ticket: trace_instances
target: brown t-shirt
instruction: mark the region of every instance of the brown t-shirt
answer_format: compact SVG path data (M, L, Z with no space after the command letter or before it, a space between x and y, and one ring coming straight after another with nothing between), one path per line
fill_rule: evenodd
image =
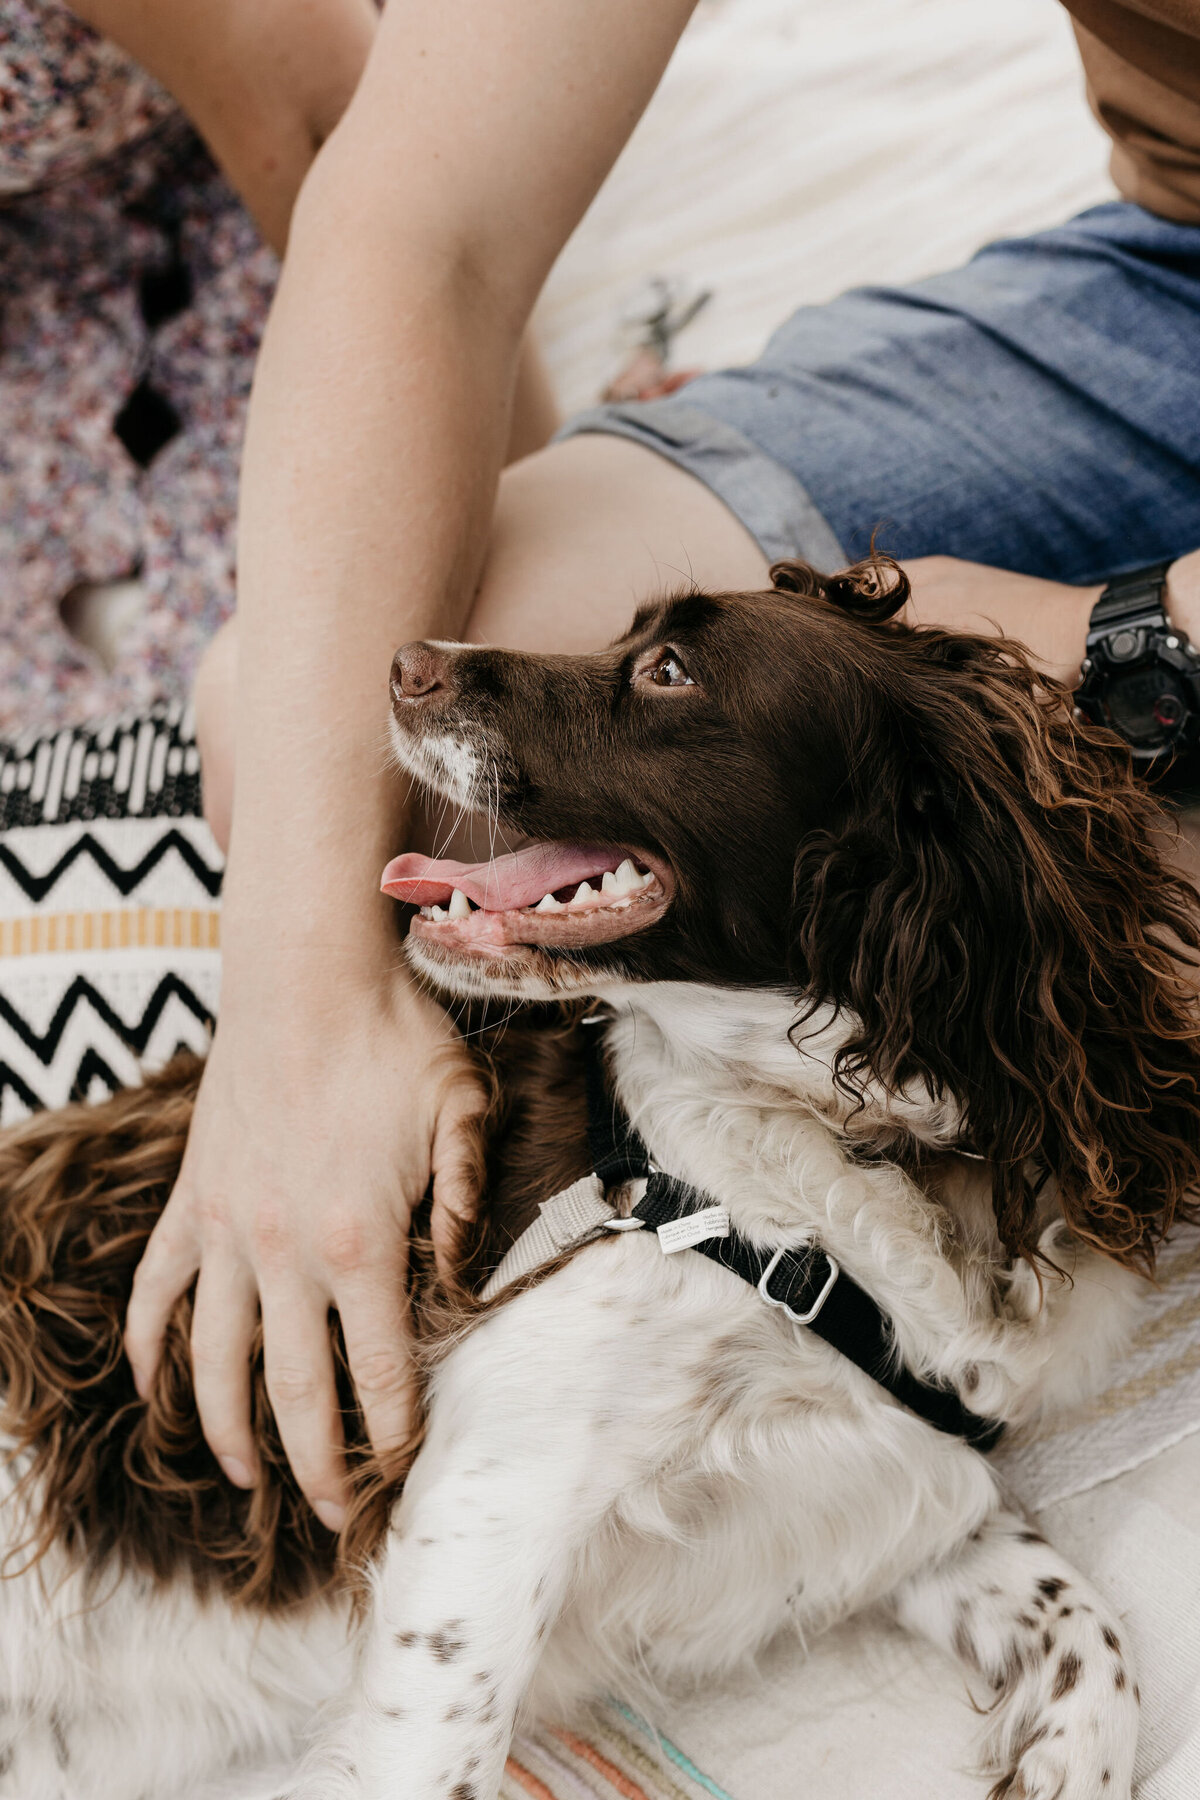
M1090 104L1114 142L1111 169L1122 196L1170 219L1200 224L1200 0L1063 0L1072 16L1086 72Z

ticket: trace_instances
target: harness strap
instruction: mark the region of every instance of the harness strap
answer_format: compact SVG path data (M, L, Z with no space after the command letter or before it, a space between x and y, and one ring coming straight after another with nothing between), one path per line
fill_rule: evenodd
M691 1243L689 1247L743 1278L772 1306L781 1308L794 1325L810 1329L913 1411L946 1434L961 1436L979 1450L991 1450L1003 1432L1003 1425L970 1412L953 1390L919 1379L899 1361L890 1320L871 1297L815 1242L780 1250L762 1249L732 1230ZM656 1172L649 1177L646 1194L632 1212L653 1230L685 1215L681 1207L689 1200L688 1213L711 1204L690 1188Z
M752 1285L768 1305L782 1309L794 1326L813 1331L916 1414L942 1432L961 1437L983 1452L993 1448L1005 1426L971 1412L952 1389L918 1378L899 1361L891 1319L815 1240L773 1250L757 1247L731 1228L726 1211L701 1192L659 1170L607 1084L599 1032L585 1034L589 1146L594 1172L542 1204L540 1217L516 1240L482 1291L485 1300L563 1252L613 1230L648 1228L654 1230L665 1253L692 1248ZM626 1219L605 1198L606 1188L642 1178L647 1186ZM586 1025L603 1023L595 1015Z
M482 1290L482 1299L489 1300L506 1287L553 1259L564 1250L577 1247L599 1234L618 1214L606 1199L604 1182L594 1173L582 1178L541 1205L539 1216L513 1244Z

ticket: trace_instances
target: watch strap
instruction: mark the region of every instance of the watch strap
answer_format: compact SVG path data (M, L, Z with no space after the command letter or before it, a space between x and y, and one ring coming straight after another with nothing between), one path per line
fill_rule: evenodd
M1165 591L1170 562L1164 561L1116 577L1106 585L1091 613L1088 631L1089 645L1095 636L1105 634L1117 626L1132 621L1166 624Z

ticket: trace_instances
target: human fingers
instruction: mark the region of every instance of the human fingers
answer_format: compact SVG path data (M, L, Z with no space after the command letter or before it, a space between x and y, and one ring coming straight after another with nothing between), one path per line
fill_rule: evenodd
M416 1406L416 1378L410 1349L408 1301L405 1286L403 1255L385 1279L376 1272L347 1281L335 1295L351 1375L373 1449L378 1455L403 1445L412 1432Z
M139 1396L147 1398L160 1357L167 1324L175 1304L188 1287L200 1263L199 1241L188 1217L187 1191L178 1183L148 1241L135 1273L125 1324L124 1345Z
M337 1532L344 1521L346 1498L342 1431L325 1294L313 1283L293 1278L264 1282L260 1289L266 1386L288 1461L313 1510L330 1531Z
M251 1487L258 1475L258 1454L251 1423L250 1364L254 1335L258 1320L257 1288L251 1269L229 1244L206 1253L202 1261L193 1310L191 1345L194 1392L204 1436L231 1482L242 1487Z

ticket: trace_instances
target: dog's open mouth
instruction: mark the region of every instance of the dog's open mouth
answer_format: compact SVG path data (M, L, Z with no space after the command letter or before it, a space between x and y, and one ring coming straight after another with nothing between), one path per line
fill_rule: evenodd
M382 874L382 892L421 908L409 929L415 936L455 951L488 953L508 945L569 949L609 942L641 930L663 915L672 897L674 879L667 865L628 848L546 843L534 843L484 863L468 864L407 853L392 860Z

